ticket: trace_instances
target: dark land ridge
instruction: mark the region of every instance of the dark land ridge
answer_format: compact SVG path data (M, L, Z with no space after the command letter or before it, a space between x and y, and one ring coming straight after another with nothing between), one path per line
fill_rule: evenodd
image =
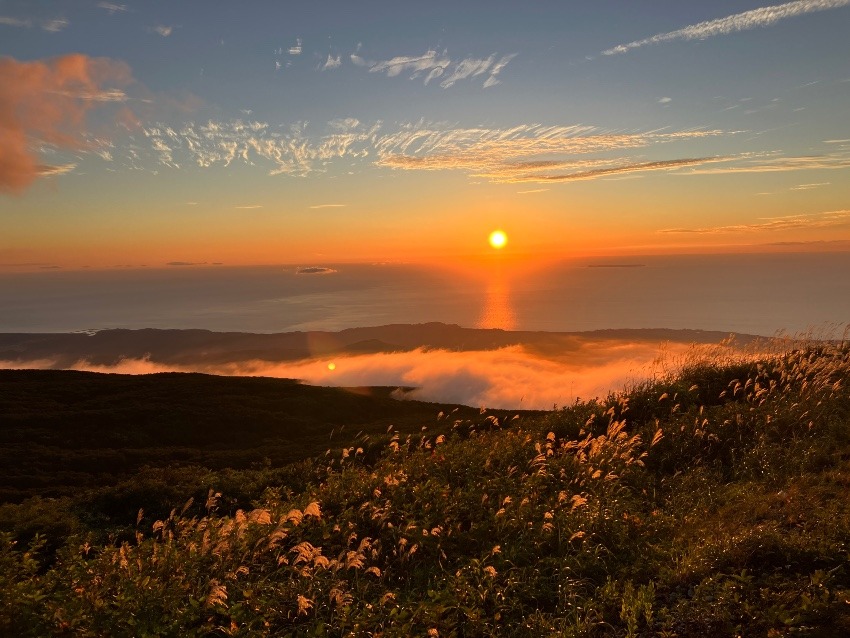
M213 332L205 330L114 329L74 333L0 333L0 360L9 364L41 361L47 366L61 370L81 361L96 365L114 365L122 359L148 359L152 362L176 365L212 365L250 361L279 362L338 355L409 351L419 348L455 350L490 350L513 345L523 345L535 352L564 354L576 349L589 340L617 340L639 342L717 343L730 335L719 331L655 329L611 329L581 332L509 331L498 329L477 329L439 323L401 324L349 329L336 332L319 331L264 334L229 332ZM736 335L736 343L744 345L760 338L753 335Z

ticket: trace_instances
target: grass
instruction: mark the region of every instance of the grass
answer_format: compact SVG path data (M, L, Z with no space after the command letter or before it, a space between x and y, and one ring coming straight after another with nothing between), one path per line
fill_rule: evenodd
M325 453L328 447L351 445L357 435L379 438L391 423L403 433L419 432L423 425L433 426L436 411L457 412L463 419L477 415L479 409L391 399L392 388L327 388L306 386L287 379L236 377L172 373L139 376L51 370L0 370L0 501L17 502L34 495L53 498L73 494L82 489L112 486L132 478L144 467L157 468L192 465L217 470L226 468L243 469L270 464L276 467Z
M845 342L784 346L753 360L713 359L687 362L680 371L602 400L579 403L541 416L516 419L487 414L467 418L441 417L442 429L416 433L390 432L385 441L351 445L292 466L208 473L208 491L156 518L139 510L123 533L104 538L82 523L53 545L37 534L27 542L6 532L0 546L0 634L27 636L667 636L843 636L850 633L850 510L846 496L850 478L850 351ZM226 493L240 486L251 484L251 503L237 509ZM38 511L38 501L16 505Z

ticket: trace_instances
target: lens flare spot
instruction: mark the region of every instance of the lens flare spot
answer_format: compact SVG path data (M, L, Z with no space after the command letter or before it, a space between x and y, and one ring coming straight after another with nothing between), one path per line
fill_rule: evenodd
M504 247L507 243L508 239L506 233L501 230L495 230L490 233L489 238L489 242L491 246L495 249L500 249Z

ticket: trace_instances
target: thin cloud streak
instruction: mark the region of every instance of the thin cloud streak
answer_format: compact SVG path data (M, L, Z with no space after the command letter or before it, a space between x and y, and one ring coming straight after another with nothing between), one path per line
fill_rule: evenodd
M713 20L705 21L670 32L658 34L647 38L616 46L601 52L604 56L618 55L645 46L680 40L699 40L726 34L770 26L782 20L810 13L840 8L850 5L850 0L797 0L783 4L759 8Z
M23 28L32 28L32 20L20 19L8 16L0 16L0 25L4 25L9 26Z
M126 12L130 10L127 5L113 3L111 2L102 1L98 3L97 7L105 10L112 14L119 12Z
M0 16L0 25L4 25L21 28L32 28L37 25L43 30L49 32L56 33L66 28L71 23L65 18L56 18L48 20L37 21L30 19L15 18L10 16Z
M454 62L445 51L441 53L430 49L425 54L417 56L397 56L388 60L369 62L356 53L349 56L355 66L368 67L370 73L381 73L391 77L396 77L404 73L410 73L410 79L422 78L425 85L438 78L442 78L439 84L444 89L452 88L458 81L484 76L483 88L489 88L500 83L498 77L503 70L518 54L516 53L505 55L498 59L496 52L485 58L476 58L470 57Z
M763 218L757 223L695 228L673 228L658 230L657 233L668 234L727 234L782 231L845 226L850 226L850 210L838 210L827 212Z
M67 174L73 171L78 165L74 163L67 163L69 164L60 165L40 166L37 173L41 176L54 176Z
M844 169L850 167L850 149L841 151L819 155L761 158L757 156L744 158L743 164L685 171L678 174L685 175L729 174L740 173L760 173L783 172L806 170L829 170Z
M586 126L559 126L521 125L510 129L461 129L441 134L428 127L413 127L398 134L399 143L393 144L389 141L379 148L379 165L406 170L463 170L497 183L537 182L542 183L596 178L611 174L641 170L666 169L719 160L715 158L668 160L663 163L647 162L640 164L621 158L595 159L575 157L599 152L629 150L678 141L724 135L723 131L688 131L669 133L654 132L640 133L613 133ZM567 156L563 159L535 159L554 155Z
M560 182L590 180L617 175L640 172L667 170L673 170L687 166L726 161L728 158L707 157L705 158L694 158L666 160L652 162L632 163L586 171L552 175L521 175L505 180L511 182Z
M815 183L801 184L790 188L790 190L795 191L809 190L817 188L824 186L830 185L830 182L822 182L820 183Z

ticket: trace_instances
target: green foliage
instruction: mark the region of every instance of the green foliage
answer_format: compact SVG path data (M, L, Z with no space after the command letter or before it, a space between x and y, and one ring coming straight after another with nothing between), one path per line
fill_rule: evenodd
M350 445L293 466L260 465L249 469L211 470L199 465L175 469L149 468L130 481L87 495L85 500L31 501L17 510L21 524L0 538L0 635L361 636L838 636L850 633L850 511L845 494L850 482L850 353L845 346L822 344L750 362L691 366L679 376L653 381L622 395L576 405L533 419L510 420L494 413L443 421L435 433L391 430L384 440L355 438ZM36 532L39 507L49 511L101 513L53 531L64 535L58 549ZM152 510L131 511L128 502L152 502Z

